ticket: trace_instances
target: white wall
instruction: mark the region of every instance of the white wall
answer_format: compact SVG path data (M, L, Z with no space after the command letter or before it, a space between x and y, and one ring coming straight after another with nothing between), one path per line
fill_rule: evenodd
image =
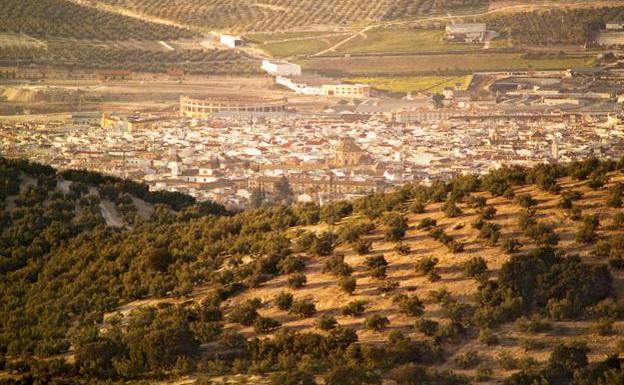
M276 83L284 86L292 90L298 94L305 95L323 95L323 89L320 87L310 87L305 84L299 84L295 83L290 79L286 77L280 76L276 76Z
M236 36L228 35L221 35L220 38L220 43L231 48L236 48L237 46L237 41L239 46L242 44L242 39Z
M263 60L261 68L271 75L276 76L301 76L301 67L296 64L284 62L272 62L269 60Z

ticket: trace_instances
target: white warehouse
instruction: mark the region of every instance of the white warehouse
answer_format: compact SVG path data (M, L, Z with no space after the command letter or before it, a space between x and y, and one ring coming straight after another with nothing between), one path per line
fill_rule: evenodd
M232 48L235 48L240 47L244 45L244 41L241 37L237 36L229 35L220 35L220 43L225 46Z
M276 76L276 83L290 89L300 95L317 96L338 97L352 99L366 99L370 97L371 86L362 84L343 84L332 79L324 78L316 76L311 76L292 78L281 76Z
M273 76L301 76L301 66L296 64L291 63L284 61L271 61L266 59L262 61L261 68L269 74Z

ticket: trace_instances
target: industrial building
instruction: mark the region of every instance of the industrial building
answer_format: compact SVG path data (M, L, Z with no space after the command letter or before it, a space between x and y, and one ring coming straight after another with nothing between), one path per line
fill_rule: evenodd
M231 48L235 48L240 47L244 45L244 41L241 37L237 36L229 35L220 35L220 43L225 46Z
M446 26L446 33L444 39L447 41L456 42L479 43L484 41L487 33L487 27L485 23L468 23L464 24L454 24Z
M301 76L302 73L300 65L295 64L284 61L273 61L264 59L261 68L265 71L272 76Z
M370 85L358 84L343 84L332 79L318 76L306 76L294 77L276 76L276 83L288 88L301 95L337 97L353 99L366 99L370 97L371 88Z

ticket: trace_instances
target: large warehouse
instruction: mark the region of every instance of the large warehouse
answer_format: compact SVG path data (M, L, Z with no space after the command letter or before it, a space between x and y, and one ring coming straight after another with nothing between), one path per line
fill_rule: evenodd
M235 96L218 96L199 99L182 96L180 99L180 111L181 115L189 118L207 118L213 114L220 113L234 112L239 113L261 113L282 112L286 110L287 100L284 98L273 99Z

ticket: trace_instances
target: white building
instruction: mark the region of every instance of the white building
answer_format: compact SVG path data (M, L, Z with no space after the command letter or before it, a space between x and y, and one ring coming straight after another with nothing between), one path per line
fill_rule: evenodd
M487 27L485 23L464 23L460 24L454 24L446 26L446 31L445 40L452 41L475 42L483 42L485 38L487 31Z
M605 29L609 31L620 31L624 30L624 23L607 23Z
M241 37L237 36L229 35L220 35L220 43L225 46L232 48L235 48L240 47L244 45L244 41Z
M316 96L322 96L323 92L322 87L310 84L306 82L296 81L288 77L282 76L276 76L276 83L290 89L296 93L301 95Z
M337 84L330 79L318 77L309 77L291 78L283 76L276 76L276 83L286 87L301 95L316 96L323 96L347 98L352 99L366 99L370 97L371 85L357 84Z
M284 61L271 61L266 59L262 61L261 68L269 74L273 76L301 76L301 66L296 64L291 63Z

